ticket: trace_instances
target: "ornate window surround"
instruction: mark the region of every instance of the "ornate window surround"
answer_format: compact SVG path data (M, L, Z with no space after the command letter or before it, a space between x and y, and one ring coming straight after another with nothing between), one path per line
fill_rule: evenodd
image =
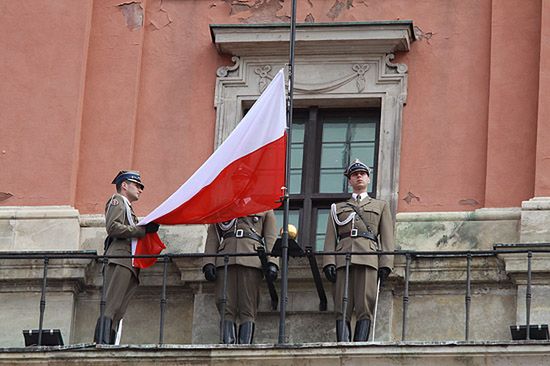
M333 107L360 107L379 106L381 110L379 151L377 173L378 181L376 194L378 198L389 201L395 216L399 186L399 172L402 112L407 96L407 65L392 63L395 52L409 51L411 43L415 40L412 20L347 23L310 23L298 24L296 33L294 107L317 105L322 108ZM216 118L216 147L227 137L242 117L243 111L255 101L279 69L288 65L289 24L226 24L210 26L213 41L220 53L232 56L233 65L220 67L217 71L215 98Z

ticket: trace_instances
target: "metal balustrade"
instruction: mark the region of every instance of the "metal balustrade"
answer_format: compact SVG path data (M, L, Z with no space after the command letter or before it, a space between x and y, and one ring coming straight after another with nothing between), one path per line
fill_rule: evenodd
M472 259L476 258L510 254L525 254L527 259L527 282L525 299L526 303L526 339L530 340L530 322L532 295L532 259L534 253L550 253L550 248L536 248L539 244L534 244L535 248L526 249L504 249L469 251L403 251L366 253L358 252L325 252L313 253L316 257L330 255L345 255L345 286L343 298L343 312L345 313L348 302L349 269L352 256L361 255L389 255L405 257L404 290L402 300L403 305L402 314L402 329L401 340L405 342L408 326L409 289L411 274L411 267L413 260L421 258L465 258L466 276L464 293L465 305L465 316L464 341L470 341L470 309L472 301L471 280ZM102 256L89 252L0 252L0 259L7 260L26 259L43 261L43 273L41 293L39 308L38 345L42 345L42 334L46 301L49 260L58 259L90 259L102 264L102 285L100 305L100 316L104 316L105 306L105 266L111 258L131 258L132 256ZM222 307L220 326L223 326L224 316L223 310L227 301L226 293L227 287L227 271L230 257L245 256L257 256L252 253L218 254L190 253L186 254L170 254L134 256L133 258L158 258L163 269L162 282L162 289L160 301L160 321L159 344L164 344L164 327L167 298L166 290L168 265L173 259L180 258L224 257L224 277ZM321 305L320 310L326 309L326 299L319 293ZM281 313L280 322L284 322L286 315L284 309ZM220 327L220 342L222 342L222 332ZM100 329L101 335L104 329Z

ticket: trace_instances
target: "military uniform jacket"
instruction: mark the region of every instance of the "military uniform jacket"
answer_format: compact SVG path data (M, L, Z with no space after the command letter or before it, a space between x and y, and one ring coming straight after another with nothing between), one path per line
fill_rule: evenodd
M126 209L125 198L119 194L114 194L108 201L106 205L106 229L108 234L113 240L105 254L108 255L131 255L131 242L132 238L140 238L145 236L145 227L141 226L131 225L128 220ZM109 263L115 263L129 268L137 278L139 273L139 269L132 267L131 258L114 258L109 260ZM130 204L131 215L135 224L137 224L138 220Z
M335 205L338 220L342 223L355 213L353 206L357 208L365 219L366 223L356 213L354 219L345 224L340 225L329 215L324 246L324 252L359 252L394 251L394 229L389 207L386 201L373 199L368 196L358 203L352 199ZM392 269L394 259L392 255L373 256L352 255L351 264L367 265L374 268L385 267ZM323 256L323 267L334 263L338 269L345 266L345 255ZM374 241L364 237L353 237L349 236L339 239L342 234L349 234L354 227L359 232L372 232L378 239L378 244Z
M205 253L210 254L257 253L257 250L262 244L254 239L245 237L228 237L224 239L226 233L234 233L238 230L243 230L243 232L252 232L262 237L266 247L266 252L270 252L272 249L277 236L276 220L273 209L265 212L238 218L232 225L228 227L231 222L209 225L208 230L205 248ZM229 265L237 264L248 267L261 268L261 263L258 256L234 256L229 258ZM219 267L224 265L224 257L204 257L203 265L211 263ZM273 258L268 257L268 261L277 265Z

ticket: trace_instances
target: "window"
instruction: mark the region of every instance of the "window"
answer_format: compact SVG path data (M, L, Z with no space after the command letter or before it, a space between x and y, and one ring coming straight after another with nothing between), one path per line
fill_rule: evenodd
M372 168L377 167L377 160L380 113L380 108L358 109L321 109L313 106L313 108L294 110L291 149L290 184L290 210L289 222L298 227L299 233L298 242L303 246L311 246L317 250L322 250L329 211L332 203L346 200L352 190L343 172L350 162L358 158ZM376 176L373 169L369 191L370 196L374 196L376 192ZM282 223L282 208L276 212L278 222Z
M389 202L391 211L395 216L398 200L401 129L404 107L406 103L408 71L407 64L392 63L396 53L407 52L415 39L412 21L408 20L335 23L306 23L297 25L297 50L295 64L294 104L295 108L292 144L291 178L289 184L291 196L291 209L290 222L299 227L299 240L301 245L311 245L318 249L322 248L330 204L348 197L349 188L342 173L348 162L357 157L374 168L370 193L377 198ZM216 116L215 146L219 146L280 69L288 64L288 24L210 24L212 39L220 54L231 55L233 64L220 66L217 71L215 98ZM279 225L282 225L282 212L277 212Z

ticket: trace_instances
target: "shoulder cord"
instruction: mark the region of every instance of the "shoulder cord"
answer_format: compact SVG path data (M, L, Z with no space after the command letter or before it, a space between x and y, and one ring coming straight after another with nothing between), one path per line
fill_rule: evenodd
M226 224L222 222L218 223L218 225L223 231L227 231L228 230L233 226L234 226L234 230L236 230L236 223L237 219L236 218L231 220Z
M223 222L217 223L217 228L215 225L215 229L218 239L218 243L222 242L223 235L220 235L218 228L219 227L223 232L228 231L233 225L233 229L235 233L236 231L237 223L237 219L235 218L231 220L226 224Z
M338 226L342 226L347 224L351 221L353 221L356 215L356 212L352 212L347 218L342 221L340 221L337 215L336 208L336 204L332 204L331 207L331 215L334 221ZM352 222L352 227L354 227L353 223Z
M135 224L133 218L131 214L131 210L130 205L127 199L126 200L124 196L122 196L124 202L126 214L127 219L130 225L135 226ZM131 238L131 254L134 255L136 250L137 244L137 238ZM135 258L132 258L131 261L132 267L135 267ZM114 194L113 196L111 199L114 199Z
M135 224L133 218L131 214L131 209L127 200L124 200L126 210L126 214L128 221L130 225L135 226Z

